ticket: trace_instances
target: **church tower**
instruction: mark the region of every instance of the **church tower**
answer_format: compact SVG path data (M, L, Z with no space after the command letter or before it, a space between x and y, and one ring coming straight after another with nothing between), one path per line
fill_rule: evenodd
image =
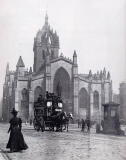
M34 64L33 69L34 67L34 72L38 72L43 70L43 68L45 68L47 53L49 50L50 56L49 54L50 58L50 59L54 59L58 57L59 53L59 38L56 32L57 31L53 32L53 29L50 29L50 26L48 22L48 17L46 13L45 19L45 23L41 30L38 31L35 38L34 39L34 44L33 48L34 54Z

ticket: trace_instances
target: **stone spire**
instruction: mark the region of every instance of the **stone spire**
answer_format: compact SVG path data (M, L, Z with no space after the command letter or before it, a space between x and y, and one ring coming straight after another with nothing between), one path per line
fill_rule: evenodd
M30 67L29 72L31 75L32 71L32 67Z
M17 76L21 76L19 77L23 76L22 77L25 75L25 66L21 56L19 58L16 66Z
M77 64L77 55L75 50L74 51L73 58L73 62L76 66Z
M73 74L76 75L78 74L78 70L77 57L76 51L74 49L73 58Z
M110 80L110 72L108 72L107 77L108 80Z
M7 63L6 70L6 75L10 74L9 73L9 63Z
M103 74L101 69L100 74L100 79L104 78L103 77Z
M89 77L92 77L92 72L93 71L89 70Z
M45 25L48 25L48 16L46 12L45 19Z
M106 69L104 67L103 72L103 77L106 78Z
M74 53L73 56L76 57L77 57L76 51L74 49Z
M18 61L16 67L25 67L24 63L21 56L20 56Z

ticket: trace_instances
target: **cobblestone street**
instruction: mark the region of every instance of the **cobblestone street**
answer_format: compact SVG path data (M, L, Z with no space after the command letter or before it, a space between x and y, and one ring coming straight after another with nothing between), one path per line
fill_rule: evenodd
M71 125L70 130L67 134L67 132L51 132L45 131L44 133L33 130L33 127L27 126L23 126L23 131L25 140L29 147L28 150L22 152L16 153L11 153L7 152L6 145L7 142L9 137L9 134L7 134L8 126L7 124L0 124L0 147L2 151L6 154L9 159L15 160L19 160L21 159L26 160L30 159L31 160L83 160L81 159L90 160L126 160L126 137L115 136L109 135L95 134L93 130L90 134L80 132L80 129L77 128L77 124L76 126Z

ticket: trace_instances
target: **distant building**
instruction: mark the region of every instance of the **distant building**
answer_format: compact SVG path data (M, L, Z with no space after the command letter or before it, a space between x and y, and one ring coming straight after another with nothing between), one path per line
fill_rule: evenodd
M48 16L46 15L45 19L45 23L43 27L37 33L34 39L34 44L33 48L34 54L34 59L33 72L31 66L28 72L26 69L22 57L20 57L16 66L16 70L12 73L9 69L9 65L7 65L5 81L3 88L3 114L4 120L8 120L10 116L10 111L14 106L18 110L20 115L24 121L30 117L34 116L33 110L34 104L40 94L44 97L46 91L53 92L57 95L58 93L58 88L60 88L61 94L64 104L64 110L67 112L72 112L75 117L82 117L84 118L89 117L93 120L100 121L103 117L102 103L106 103L112 100L112 83L110 73L105 71L105 67L102 71L98 71L94 75L90 69L89 74L78 74L78 69L77 54L75 50L73 54L73 59L67 58L61 53L59 56L59 37L56 32L53 31L48 23Z
M15 89L14 85L15 81L15 72L9 71L9 64L7 64L6 71L5 81L3 87L3 93L2 108L2 117L4 121L5 121L9 120L11 115L10 114L11 109L14 107L15 107Z
M120 104L120 95L118 94L113 93L113 102L118 103L116 104Z
M126 122L126 82L124 82L120 84L120 118L125 120Z

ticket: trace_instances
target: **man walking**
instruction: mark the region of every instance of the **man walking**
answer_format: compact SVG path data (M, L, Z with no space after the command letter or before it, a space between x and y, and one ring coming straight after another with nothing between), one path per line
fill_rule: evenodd
M88 119L86 119L87 131L90 132L90 120Z
M83 118L82 120L82 131L84 131L85 127L85 122Z

